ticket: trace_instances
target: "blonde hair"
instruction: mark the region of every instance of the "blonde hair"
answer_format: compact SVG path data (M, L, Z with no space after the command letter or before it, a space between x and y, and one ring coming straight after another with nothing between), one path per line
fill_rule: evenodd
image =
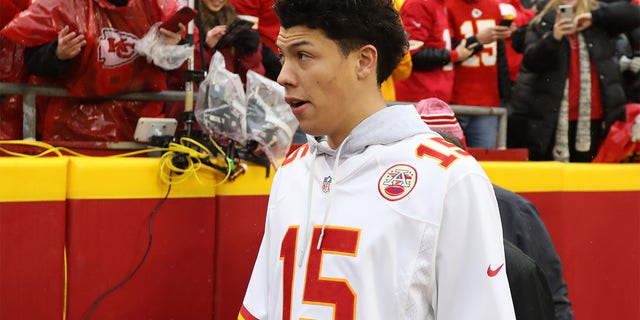
M576 16L580 14L590 12L599 8L597 1L589 0L578 0L574 8L574 13ZM531 25L535 24L539 24L546 13L552 9L557 12L558 6L562 4L561 0L550 0L544 7L531 21Z

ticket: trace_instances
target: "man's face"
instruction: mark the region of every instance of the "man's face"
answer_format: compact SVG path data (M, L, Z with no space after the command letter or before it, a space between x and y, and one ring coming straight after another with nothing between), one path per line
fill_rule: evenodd
M277 43L282 55L283 66L277 82L285 87L285 97L302 128L307 133L313 135L327 135L330 141L339 142L349 133L353 126L349 99L354 96L353 90L356 82L357 54L351 53L348 57L344 57L336 43L325 36L322 31L301 26L286 29L281 28L278 38Z

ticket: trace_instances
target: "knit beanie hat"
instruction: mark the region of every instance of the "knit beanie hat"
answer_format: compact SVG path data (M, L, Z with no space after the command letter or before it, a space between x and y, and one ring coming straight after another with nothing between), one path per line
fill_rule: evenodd
M466 150L466 140L463 131L458 122L453 111L447 103L440 99L436 98L429 98L418 101L416 108L422 119L433 131L443 131L452 133L457 138L461 141Z

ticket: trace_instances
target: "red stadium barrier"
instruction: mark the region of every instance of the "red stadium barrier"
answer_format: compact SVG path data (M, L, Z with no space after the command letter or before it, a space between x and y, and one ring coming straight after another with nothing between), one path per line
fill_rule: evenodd
M148 239L148 218L168 190L158 177L159 160L154 158L83 158L69 157L38 159L0 158L0 269L0 319L60 319L65 311L68 320L83 319L98 296L121 281L134 269L144 253ZM129 281L106 296L96 307L91 319L234 319L240 306L261 238L271 180L262 167L250 166L246 174L233 182L215 186L217 180L204 174L173 187L169 197L154 217L153 243L146 261ZM524 195L539 208L562 260L576 319L585 320L616 319L640 319L640 164L565 164L553 162L482 162L483 167L494 183ZM65 270L64 251L67 246L67 263ZM66 273L68 277L66 292L64 277Z
M67 158L31 159L0 158L0 237L0 319L62 319L64 305L65 273L65 263L64 254L65 242Z

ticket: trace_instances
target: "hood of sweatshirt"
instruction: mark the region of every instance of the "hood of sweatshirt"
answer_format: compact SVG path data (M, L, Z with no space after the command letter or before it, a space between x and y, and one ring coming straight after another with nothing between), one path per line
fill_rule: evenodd
M384 145L396 142L422 133L432 132L429 127L423 122L414 105L394 105L383 109L370 116L354 127L347 137L337 149L341 149L340 158L341 162L347 159L351 156L361 153L370 145ZM317 140L314 136L307 135L310 152L317 156L324 155L331 166L335 160L336 150L330 147L325 136Z
M395 105L383 109L370 116L354 127L350 133L335 150L330 147L325 137L316 140L313 136L307 135L310 154L310 159L307 196L307 223L304 243L309 243L312 221L312 211L313 207L312 198L316 157L323 157L333 169L329 178L329 184L333 183L338 184L340 180L338 169L340 163L352 156L362 153L371 145L386 145L420 134L432 132L422 120L416 109L413 105ZM326 200L327 204L323 215L321 232L315 249L320 250L324 235L325 227L327 225L331 210L331 204L335 187L329 186L329 192ZM300 248L300 257L304 257L308 246L304 245ZM298 267L302 266L302 260L298 261Z

